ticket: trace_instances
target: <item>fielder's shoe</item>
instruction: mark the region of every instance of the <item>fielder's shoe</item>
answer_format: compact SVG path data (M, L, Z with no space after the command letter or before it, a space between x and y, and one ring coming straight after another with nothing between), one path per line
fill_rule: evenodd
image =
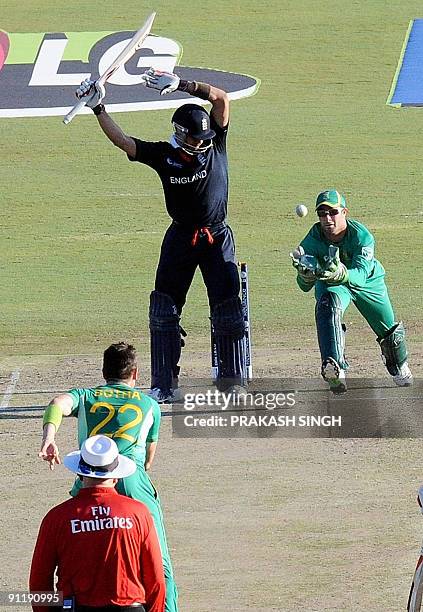
M181 399L181 395L178 389L165 391L157 387L153 387L148 393L148 396L155 400L158 404L171 404L175 403Z
M330 390L335 394L339 394L343 393L347 391L347 387L345 377L345 372L333 358L330 357L323 361L321 370L321 374L325 381L328 382Z
M413 383L413 375L406 361L400 368L400 373L392 377L396 385L402 387L411 386Z

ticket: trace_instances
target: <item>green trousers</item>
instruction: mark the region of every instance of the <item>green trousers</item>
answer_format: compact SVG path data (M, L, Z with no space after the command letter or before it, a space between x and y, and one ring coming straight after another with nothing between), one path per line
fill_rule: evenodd
M317 281L315 285L315 295L317 301L326 293L331 292L336 293L342 303L342 315L352 301L379 339L385 337L395 324L395 317L384 279L384 275L379 275L373 279L369 279L364 287L359 289L355 289L347 285L330 286L326 283L322 281Z
M132 475L118 481L116 488L119 493L135 499L142 502L148 507L153 519L161 549L166 587L165 612L178 612L178 606L177 602L178 598L177 588L174 579L172 565L168 548L160 499L157 492L145 470L138 467L136 472Z

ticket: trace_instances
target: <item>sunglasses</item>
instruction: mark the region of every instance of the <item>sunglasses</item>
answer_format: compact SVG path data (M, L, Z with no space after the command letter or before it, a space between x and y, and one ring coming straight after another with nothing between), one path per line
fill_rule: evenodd
M332 209L324 210L317 210L317 216L320 217L325 217L328 215L332 217L333 217L339 214L340 210L339 209L331 208Z

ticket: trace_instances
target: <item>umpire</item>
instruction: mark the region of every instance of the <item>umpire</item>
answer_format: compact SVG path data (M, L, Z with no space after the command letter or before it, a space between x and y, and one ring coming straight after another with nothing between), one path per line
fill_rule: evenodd
M179 362L182 347L180 316L197 266L199 267L207 290L218 361L217 388L224 390L244 383L244 339L245 329L239 296L240 287L232 229L226 224L228 193L228 168L226 142L229 119L229 99L225 91L205 83L183 81L175 74L158 71L151 68L144 74L145 86L158 90L163 95L179 90L212 103L210 116L203 107L196 104L184 104L175 111L172 117L174 132L169 141L149 142L126 135L107 113L101 101L105 93L104 88L89 80L84 81L76 92L78 97L90 96L87 104L93 111L105 135L118 147L127 153L129 159L149 166L157 172L162 183L167 211L172 220L163 240L149 312L151 341L151 396L159 402L171 402L178 384Z
M128 477L136 471L136 463L129 458L119 454L117 445L111 438L103 435L96 435L85 440L80 450L69 453L64 459L65 466L82 480L82 487L77 496L51 509L42 521L33 555L29 583L30 591L53 591L55 570L58 578L57 590L63 592L72 612L106 612L114 610L122 612L164 612L165 582L160 547L151 515L145 505L131 498L118 494L115 488L119 478ZM33 604L33 612L46 612L52 608Z

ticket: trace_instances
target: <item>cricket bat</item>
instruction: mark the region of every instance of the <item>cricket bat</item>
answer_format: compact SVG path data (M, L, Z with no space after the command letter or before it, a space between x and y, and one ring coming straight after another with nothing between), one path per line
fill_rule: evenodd
M154 11L149 16L142 27L137 31L127 45L116 58L104 73L99 78L96 83L104 84L115 72L133 56L136 51L140 49L144 41L150 33L156 14ZM69 124L78 112L85 106L89 96L83 96L77 103L65 117L64 116L63 122L65 125Z

